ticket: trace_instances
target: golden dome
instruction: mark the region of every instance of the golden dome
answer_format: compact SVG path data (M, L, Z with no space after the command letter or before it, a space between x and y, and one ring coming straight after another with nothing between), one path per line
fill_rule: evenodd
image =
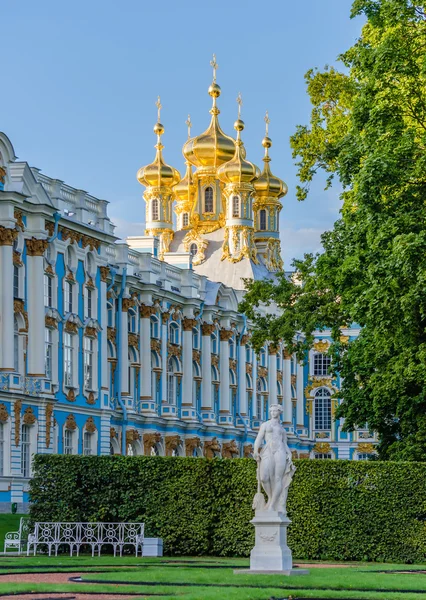
M183 201L192 200L195 196L196 190L196 186L194 182L191 164L187 160L186 163L187 166L185 176L179 183L175 185L173 189L175 193L176 197L178 201Z
M265 117L266 127L266 134L262 141L262 145L265 149L265 155L263 159L264 165L263 171L253 185L254 185L257 197L262 198L281 198L287 194L288 188L284 181L272 174L269 164L271 160L269 156L269 149L272 145L272 141L268 136L268 130L269 120L267 112Z
M245 159L245 155L246 155L243 143L241 139L241 133L244 129L244 123L240 118L240 113L233 127L237 132L237 136L235 152L233 158L219 168L217 172L217 175L220 180L226 184L231 183L250 183L260 175L260 172L257 166ZM241 106L241 98L239 94L237 101Z
M183 154L190 163L197 167L211 167L216 168L230 160L233 156L235 152L235 140L224 133L219 125L218 116L220 112L216 105L216 99L221 95L221 88L216 82L216 73L217 65L214 56L211 64L213 68L213 81L208 90L209 95L213 98L213 103L210 112L212 116L210 124L207 130L200 135L192 138L187 141L183 148Z
M164 186L170 188L178 183L181 178L180 173L173 167L166 164L163 159L162 152L163 146L160 139L164 132L164 127L160 122L160 112L161 106L159 98L157 102L158 112L158 120L154 127L154 133L157 135L156 154L154 162L144 167L141 167L137 173L137 178L140 183L147 187Z

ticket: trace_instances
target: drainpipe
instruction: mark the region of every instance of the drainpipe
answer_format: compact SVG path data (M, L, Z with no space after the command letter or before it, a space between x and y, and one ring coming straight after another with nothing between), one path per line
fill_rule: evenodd
M240 341L245 333L247 326L247 317L243 313L243 328L241 332L238 336L238 343L236 351L237 369L236 368L237 374L236 372L237 380L237 405L239 409L240 403L240 393L239 384L240 366L241 368L239 357L239 353ZM237 412L237 416L242 420L244 428L244 432L243 445L247 441L248 435L248 428L246 422L243 418L239 412Z
M58 234L59 221L61 217L62 216L60 212L56 212L53 214L54 222L54 231L52 236L48 238L47 239L48 243L52 242L57 238Z
M111 276L111 282L107 287L107 291L106 289L107 295L109 291L110 291L114 284L116 275L117 274L117 270L113 267L109 265Z
M121 330L122 303L124 291L125 291L127 275L127 266L123 268L120 294L118 298L118 317L116 325L117 337L117 400L123 412L122 429L122 455L126 456L126 442L125 427L127 423L127 410L121 396L122 378L121 349Z

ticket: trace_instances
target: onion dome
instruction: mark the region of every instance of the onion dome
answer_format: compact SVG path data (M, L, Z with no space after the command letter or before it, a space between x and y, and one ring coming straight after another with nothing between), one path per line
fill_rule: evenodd
M197 167L211 167L216 168L230 160L233 156L235 151L235 141L224 133L219 125L218 116L220 112L216 105L216 101L221 93L221 88L216 82L216 70L218 66L214 55L211 64L213 68L213 81L208 90L209 95L213 98L213 103L210 112L212 116L210 124L207 130L200 135L188 140L183 147L183 154L188 161L193 165Z
M219 179L226 184L231 183L235 183L239 184L244 183L250 183L260 175L260 171L257 166L245 159L246 153L241 137L241 133L244 129L244 123L240 118L240 111L242 102L240 93L237 99L239 105L238 118L234 124L234 128L237 132L236 146L233 158L219 168L217 174Z
M272 174L269 164L271 160L269 156L269 149L272 145L272 141L268 136L268 128L270 120L267 112L265 117L266 129L266 134L262 141L262 145L265 149L265 154L263 160L264 164L264 168L262 173L254 183L257 198L281 198L287 194L288 188L284 181Z
M184 177L178 184L174 186L174 190L176 197L178 201L184 201L191 200L195 197L196 191L196 187L193 176L191 163L187 159L186 163L186 171ZM190 138L190 129L192 125L190 118L189 114L186 123L188 127L188 141Z
M174 167L170 166L165 163L162 155L162 151L164 147L161 143L161 137L164 132L164 127L160 121L160 114L161 108L160 99L159 96L156 104L158 109L158 120L154 127L154 133L157 135L156 154L154 161L149 165L140 168L137 174L137 178L140 183L147 187L171 187L177 184L181 178L180 173Z

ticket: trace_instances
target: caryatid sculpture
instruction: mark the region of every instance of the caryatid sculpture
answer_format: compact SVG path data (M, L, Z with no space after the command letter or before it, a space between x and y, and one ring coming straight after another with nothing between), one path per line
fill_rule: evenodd
M295 471L291 453L287 444L287 434L280 421L280 414L284 411L280 405L274 404L269 409L270 419L262 424L254 444L254 456L258 465L257 469L258 491L253 502L253 509L258 510L280 512L286 514L286 505L288 490ZM268 499L266 506L263 495L260 490L260 483L266 492Z

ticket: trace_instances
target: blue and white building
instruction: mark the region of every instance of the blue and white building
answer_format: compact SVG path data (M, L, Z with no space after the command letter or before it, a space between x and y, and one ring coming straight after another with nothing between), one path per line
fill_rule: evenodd
M211 121L206 132L185 142L186 175L165 164L161 139L164 129L159 120L154 129L157 139L155 160L138 172L146 203L146 229L140 236L118 241L107 212L108 202L48 176L16 158L11 141L0 132L0 511L9 511L13 502L23 511L28 501L28 482L31 475L31 458L34 453L217 456L231 457L250 456L255 435L272 402L283 404L283 421L294 457L363 459L374 451L375 436L366 429L352 434L342 432L341 423L333 419L335 382L329 375L329 359L326 354L331 332L319 333L305 366L281 346L266 345L257 356L250 347L250 325L237 309L243 293L242 277L266 278L282 267L278 219L287 186L269 170L271 141L267 133L262 143L265 150L263 171L248 161L241 137L245 124L237 118L235 139L223 133L218 122L220 88L214 79L208 91L212 98ZM347 341L358 334L356 328L341 332Z

